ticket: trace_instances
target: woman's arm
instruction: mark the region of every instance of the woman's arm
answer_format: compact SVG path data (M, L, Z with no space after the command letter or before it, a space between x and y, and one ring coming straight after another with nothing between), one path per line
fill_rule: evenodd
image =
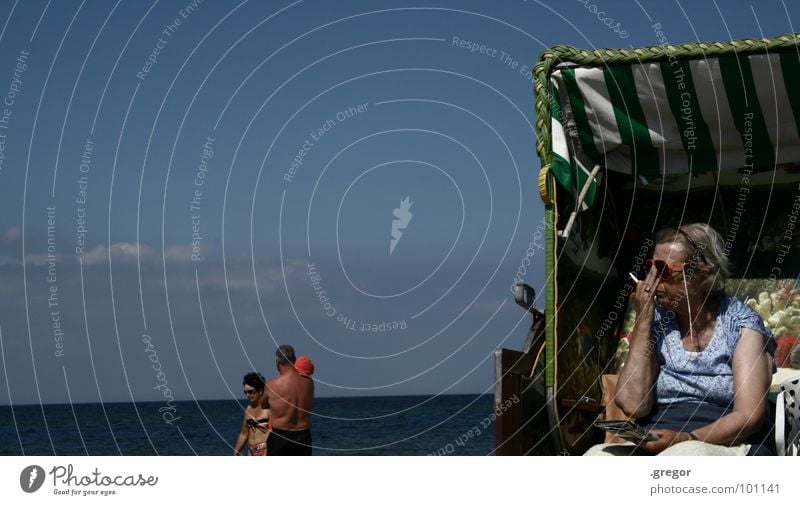
M754 330L744 327L732 358L734 405L732 412L709 425L694 431L694 435L700 440L708 443L724 445L734 445L743 442L761 427L766 411L767 395L771 381L772 360L765 350L765 337Z
M241 455L241 450L247 442L248 438L247 416L247 412L245 412L243 421L241 429L236 441L233 451L233 455L237 456Z
M655 337L652 330L655 307L655 300L654 296L659 280L656 275L655 269L651 269L646 278L638 283L635 296L636 304L636 320L633 331L631 346L624 366L621 370L615 395L615 403L625 414L631 417L641 417L649 413L652 408L653 398L653 388L659 368L658 361L655 350Z

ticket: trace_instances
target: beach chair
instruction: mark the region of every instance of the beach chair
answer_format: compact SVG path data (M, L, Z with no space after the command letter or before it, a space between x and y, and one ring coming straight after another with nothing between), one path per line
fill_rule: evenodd
M788 253L800 247L800 231L784 232L798 220L792 206L800 194L800 98L795 89L800 77L800 35L789 34L771 38L590 50L560 45L543 51L533 72L536 103L536 147L540 159L539 192L545 207L545 280L536 299L541 311L541 338L521 350L497 350L495 408L522 394L515 411L505 413L496 423L498 454L581 454L605 435L591 425L603 409L601 375L618 373L620 341L629 330L626 319L632 287L628 273L638 271L651 253L652 233L661 228L694 222L707 222L722 234L735 269L727 291L743 300L753 300L765 321L780 313L779 304L799 303L798 292L788 288L789 301L779 292L784 280L794 280L800 273L800 255ZM774 328L797 335L781 323Z
M800 455L800 377L787 381L782 384L776 400L776 421L775 438L778 455L785 455L796 456ZM788 442L786 437L787 431L788 427Z

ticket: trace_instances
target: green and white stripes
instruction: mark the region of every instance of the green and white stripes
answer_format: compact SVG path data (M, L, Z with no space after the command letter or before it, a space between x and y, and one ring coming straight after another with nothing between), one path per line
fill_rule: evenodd
M649 180L665 175L696 174L710 171L773 166L777 163L800 162L800 60L797 51L740 56L732 51L728 55L712 58L681 59L671 58L644 63L586 66L562 63L550 75L552 148L551 172L561 184L577 195L594 164ZM587 197L585 204L593 204L597 187Z

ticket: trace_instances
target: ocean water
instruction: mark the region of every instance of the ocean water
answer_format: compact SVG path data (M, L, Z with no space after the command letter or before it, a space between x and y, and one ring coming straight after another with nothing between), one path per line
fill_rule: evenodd
M165 405L157 402L0 406L0 455L229 455L241 425L245 401L222 400L218 401L176 402L173 423L165 422L159 409ZM315 455L491 455L494 449L495 436L492 418L492 395L445 395L427 396L316 398L312 430Z

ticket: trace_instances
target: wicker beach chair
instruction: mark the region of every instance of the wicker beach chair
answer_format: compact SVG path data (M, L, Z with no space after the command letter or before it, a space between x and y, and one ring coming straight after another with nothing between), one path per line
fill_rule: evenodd
M776 428L775 433L776 447L779 455L787 455L796 456L800 455L800 377L782 383L782 384L776 400ZM788 430L788 440L785 438Z

